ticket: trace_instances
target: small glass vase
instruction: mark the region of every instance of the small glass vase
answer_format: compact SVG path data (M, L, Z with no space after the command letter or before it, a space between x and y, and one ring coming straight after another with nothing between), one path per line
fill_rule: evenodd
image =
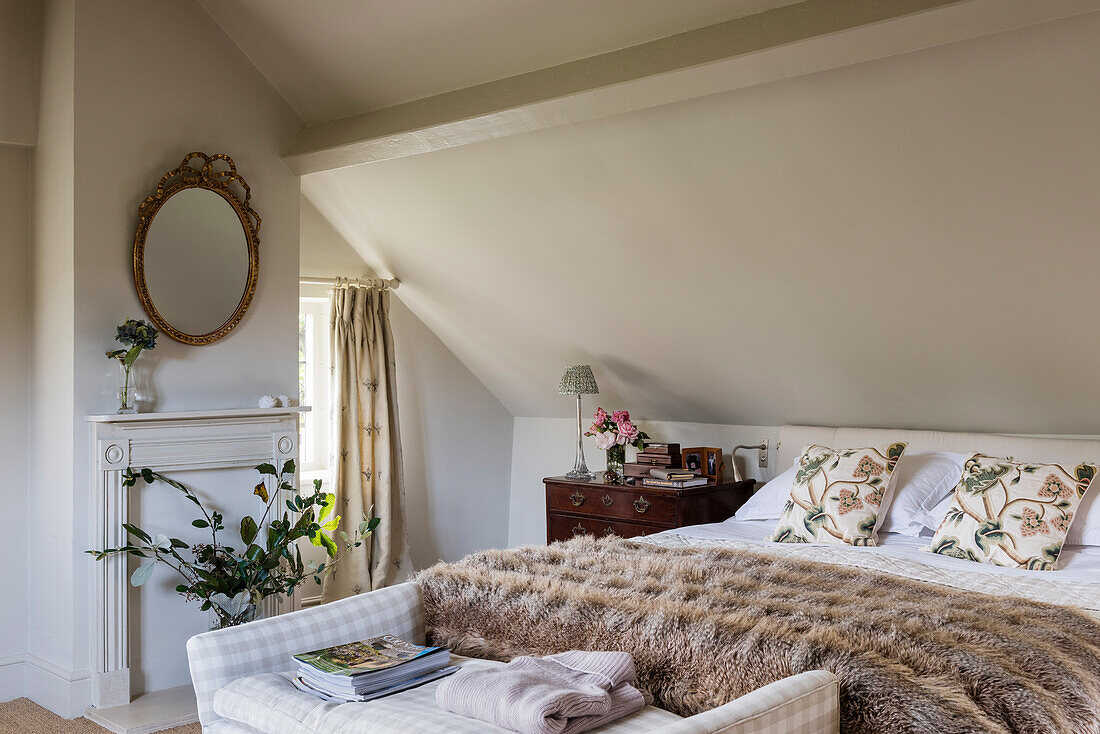
M119 365L118 388L117 393L119 404L117 414L137 414L137 392L136 388L137 378L137 366L134 362L128 369L120 360Z
M606 455L607 465L604 477L606 483L622 484L623 473L626 455L625 445L615 445L607 449Z
M249 604L241 614L231 619L224 618L212 610L210 612L209 627L210 631L238 626L254 620L258 617L256 604Z

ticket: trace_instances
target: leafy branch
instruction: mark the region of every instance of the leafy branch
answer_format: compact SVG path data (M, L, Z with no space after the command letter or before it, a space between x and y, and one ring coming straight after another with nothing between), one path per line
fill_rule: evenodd
M192 544L158 533L154 537L135 524L123 523L129 542L121 547L85 551L99 560L124 553L144 560L131 576L131 584L137 587L147 583L158 562L174 570L184 580L174 588L188 600L201 601L202 611L213 609L223 627L250 621L262 600L281 593L289 597L310 575L318 585L350 551L363 545L381 521L377 518L363 518L353 535L338 530L341 517L334 513L335 495L323 492L321 480L314 480L314 493L306 498L296 492L292 480L297 467L291 459L278 468L267 462L256 467L262 478L252 491L266 505L258 523L251 515L241 518L239 529L244 548L242 552L220 542L218 533L225 530L223 514L207 508L189 486L147 468L123 473L123 487L132 488L140 480L149 485L159 481L182 493L202 513L191 525L210 531L210 542ZM325 549L328 559L317 565L302 560L298 541L304 538ZM286 511L276 507L280 491L268 492L268 478L277 488L292 493L292 499L285 500ZM185 558L181 551L190 553L191 559Z

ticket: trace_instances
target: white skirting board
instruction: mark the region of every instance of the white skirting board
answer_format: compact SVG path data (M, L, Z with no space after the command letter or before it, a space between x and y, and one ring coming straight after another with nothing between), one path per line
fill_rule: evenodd
M193 687L188 685L145 694L134 699L131 703L108 708L88 707L84 713L85 718L117 734L148 734L198 721L197 708Z
M63 718L70 719L79 717L91 698L91 682L89 670L71 671L33 654L27 654L24 659L23 668L25 687L25 697Z
M26 685L25 662L23 655L8 656L0 659L0 701L8 701L26 696Z

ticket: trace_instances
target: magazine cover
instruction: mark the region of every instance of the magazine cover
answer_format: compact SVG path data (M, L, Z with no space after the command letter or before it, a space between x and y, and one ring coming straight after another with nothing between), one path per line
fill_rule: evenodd
M352 675L391 668L435 651L440 648L419 646L391 635L384 635L364 640L296 655L293 657L298 661L325 672L338 675Z

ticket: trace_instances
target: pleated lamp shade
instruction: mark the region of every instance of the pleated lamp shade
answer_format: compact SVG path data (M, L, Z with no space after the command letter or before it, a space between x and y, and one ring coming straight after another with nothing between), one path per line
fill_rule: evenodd
M559 383L559 393L563 395L589 395L598 394L598 388L590 365L573 365L566 369Z

